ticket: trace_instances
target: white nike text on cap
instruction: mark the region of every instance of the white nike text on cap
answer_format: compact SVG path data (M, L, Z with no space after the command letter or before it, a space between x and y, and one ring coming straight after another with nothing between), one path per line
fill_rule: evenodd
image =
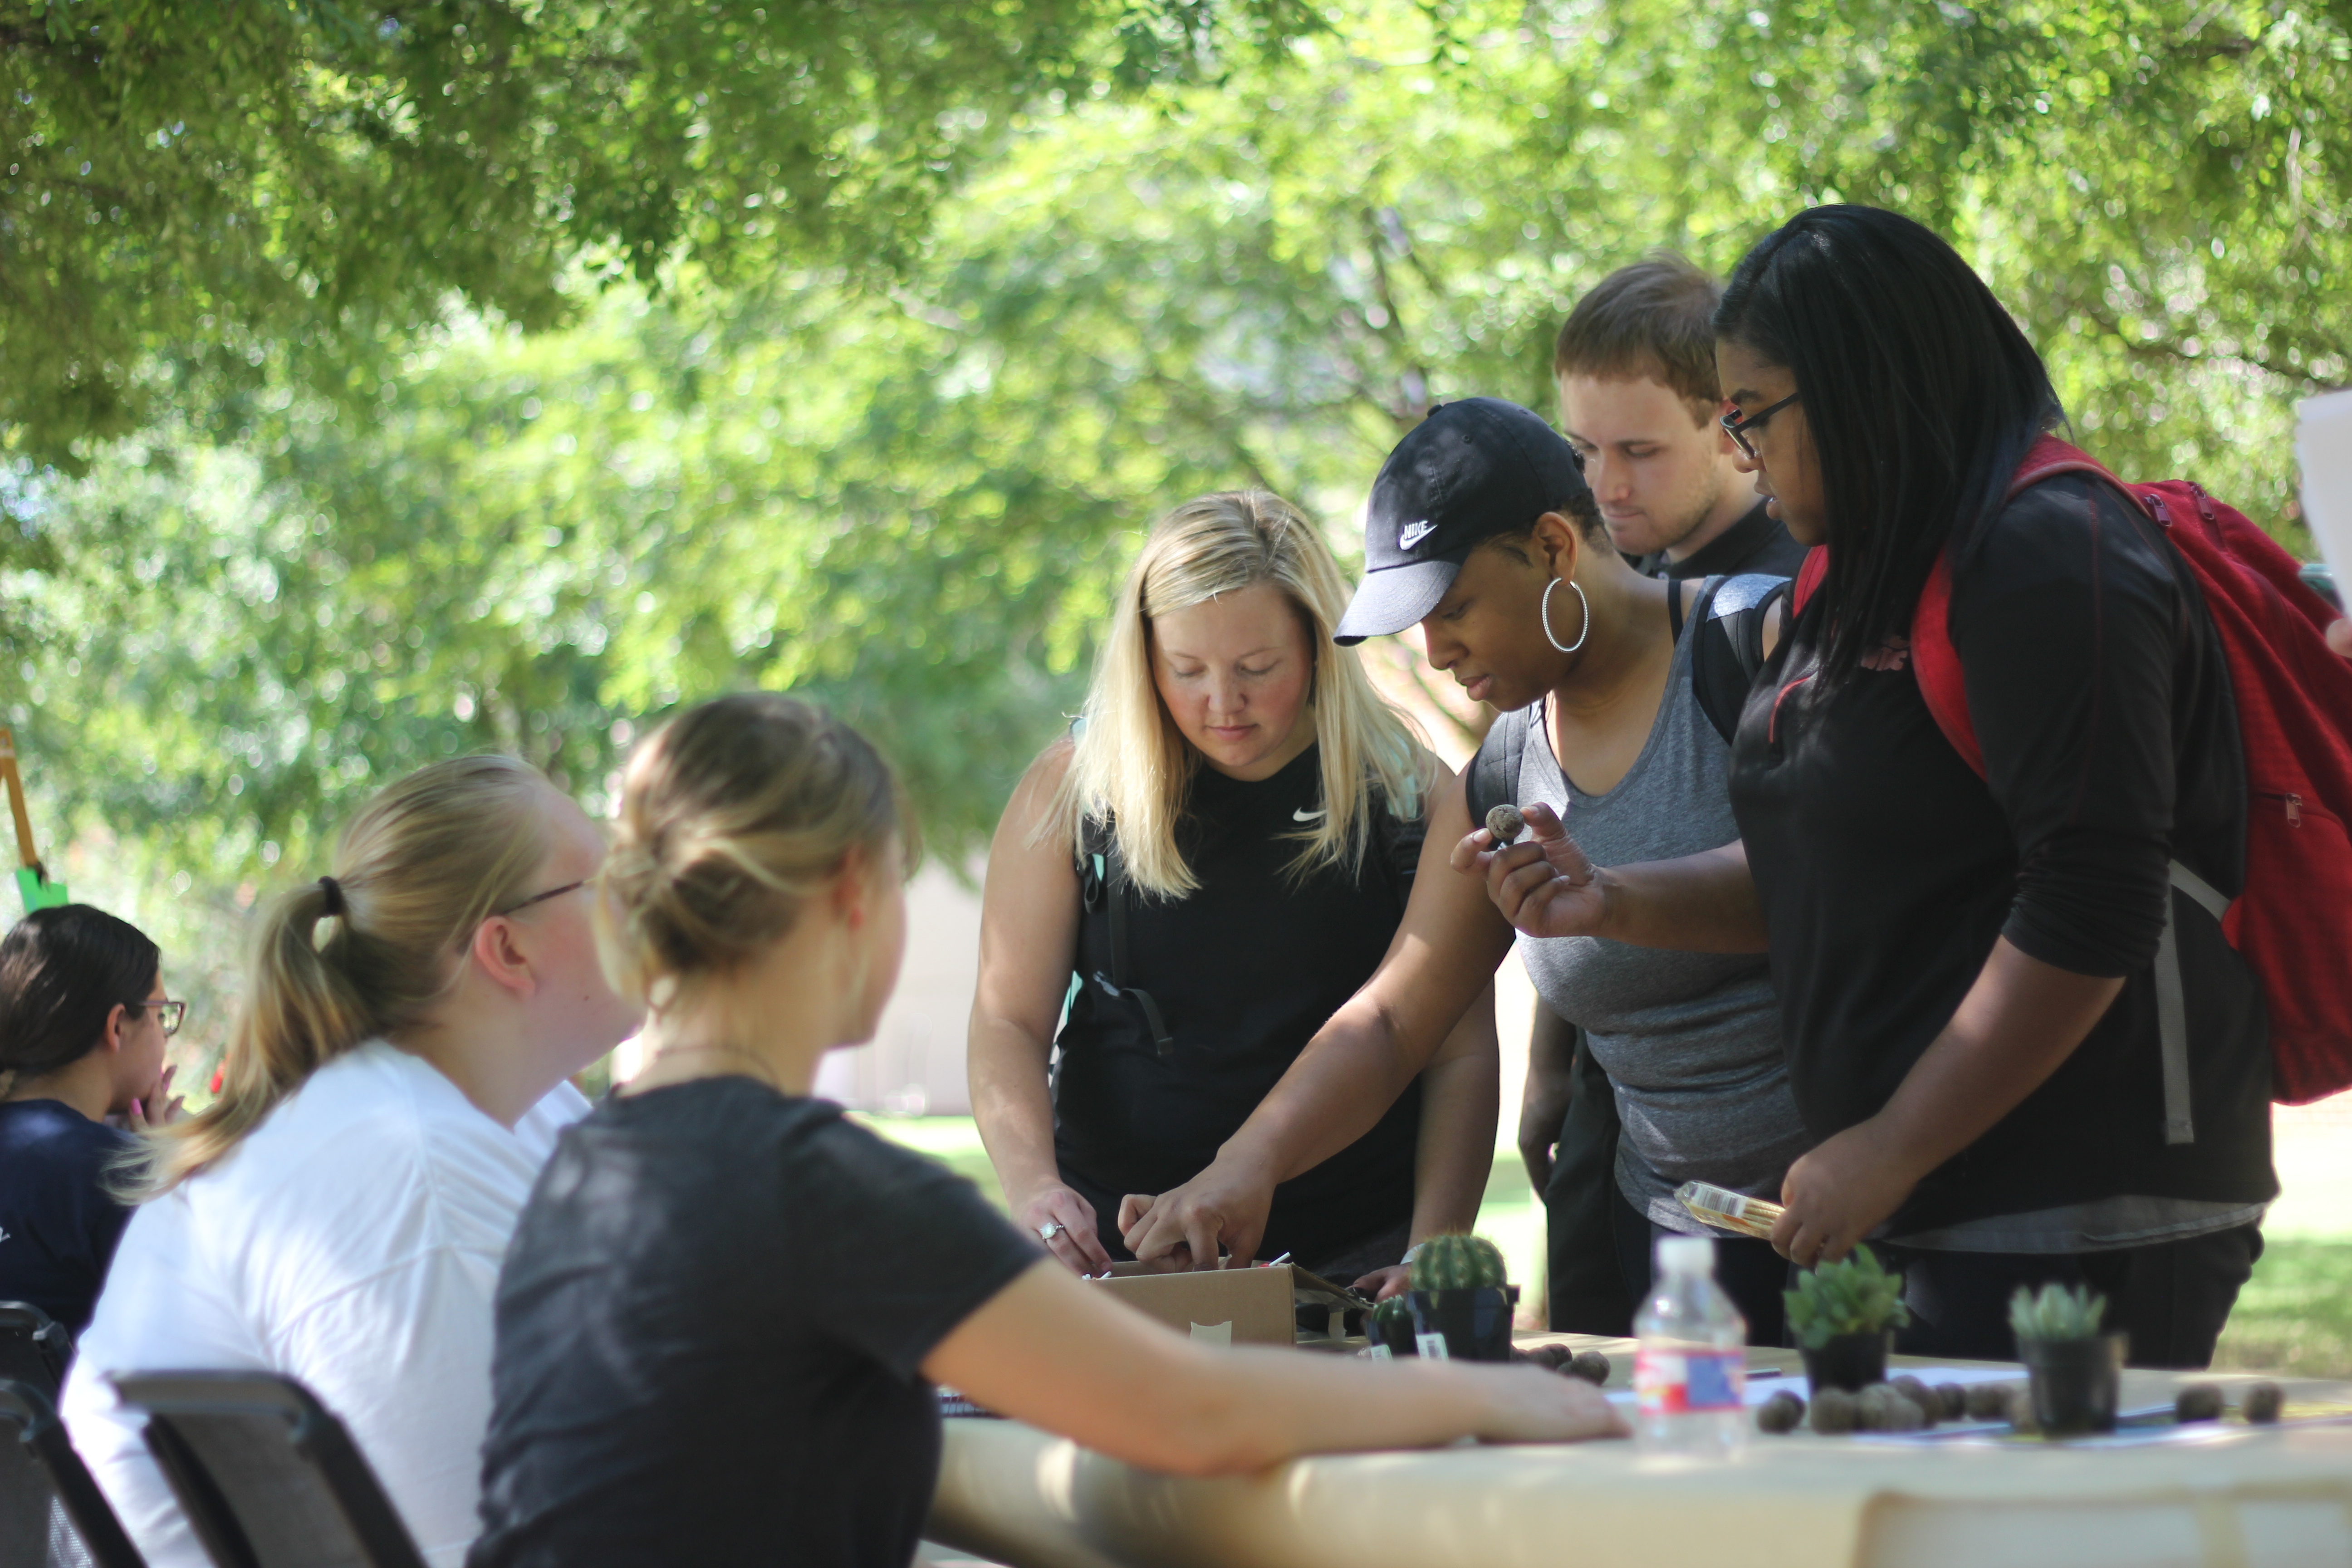
M1398 541L1398 547L1401 551L1409 550L1434 531L1434 522L1424 521L1405 527L1401 531Z

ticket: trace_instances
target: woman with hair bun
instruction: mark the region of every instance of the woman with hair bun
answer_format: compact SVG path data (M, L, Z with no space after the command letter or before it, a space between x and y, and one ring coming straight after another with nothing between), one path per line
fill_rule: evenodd
M896 979L904 945L907 829L891 772L857 732L807 703L765 692L727 697L686 712L644 742L625 770L618 833L596 906L609 968L622 991L648 1002L646 1070L564 1134L519 1225L499 1288L495 1408L483 1453L483 1530L473 1568L577 1568L662 1562L898 1568L911 1560L932 1495L941 1440L933 1381L950 1383L986 1406L1130 1462L1181 1473L1249 1472L1303 1451L1435 1444L1461 1436L1557 1441L1622 1430L1598 1390L1533 1369L1417 1363L1379 1366L1276 1350L1213 1350L1171 1332L1078 1280L1003 1220L968 1182L863 1130L809 1090L824 1053L869 1039Z
M974 1115L1016 1219L1075 1270L1093 1273L1129 1257L1149 1229L1178 1235L1157 1202L1215 1163L1329 1016L1359 989L1396 942L1444 769L1331 634L1349 599L1346 580L1312 523L1279 498L1254 491L1204 495L1175 508L1150 533L1115 602L1082 722L1034 763L1004 811L989 858L969 1058ZM1202 1224L1142 1253L1202 1268L1286 1254L1326 1278L1397 1289L1410 1243L1472 1226L1491 1166L1499 1075L1491 993L1481 985L1440 1027L1452 1033L1360 1114L1307 1096L1266 1177L1271 1205L1217 1231Z
M132 1145L131 1136L106 1121L118 1114L142 1131L149 1110L166 1121L173 1108L164 1042L177 1028L185 1005L164 995L156 943L131 924L88 905L69 904L32 910L0 941L0 1300L26 1301L78 1334L86 1325L130 1211L104 1186L110 1165Z
M348 1426L430 1563L457 1563L478 1528L476 1456L489 1408L490 1297L514 1220L561 1128L586 1110L566 1079L628 1035L638 1015L601 977L583 890L603 859L602 835L576 805L522 762L478 755L425 767L376 795L344 831L331 874L279 897L260 918L218 1100L193 1117L152 1134L123 1184L142 1204L131 1220L62 1399L72 1436L152 1564L201 1568L207 1563L107 1375L163 1369L255 1370L293 1376Z

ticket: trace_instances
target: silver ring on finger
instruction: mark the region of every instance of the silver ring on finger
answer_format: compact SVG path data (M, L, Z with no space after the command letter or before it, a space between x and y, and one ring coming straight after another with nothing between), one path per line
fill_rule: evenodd
M1057 1221L1049 1221L1037 1226L1037 1233L1041 1240L1050 1245L1055 1238L1066 1231L1066 1226Z

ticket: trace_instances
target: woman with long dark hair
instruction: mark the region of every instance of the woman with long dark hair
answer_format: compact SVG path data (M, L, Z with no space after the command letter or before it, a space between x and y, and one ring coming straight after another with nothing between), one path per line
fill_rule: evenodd
M70 904L32 910L0 941L0 1300L28 1301L79 1335L86 1324L131 1212L106 1189L110 1167L134 1146L131 1133L109 1123L115 1116L141 1128L149 1110L166 1121L171 1069L164 1066L165 1038L176 1030L184 1005L164 995L157 944L131 923L89 905Z
M2039 356L1980 279L1932 232L1891 212L1839 205L1800 213L1739 264L1716 318L1727 426L1795 538L1826 547L1826 569L1751 694L1736 741L1731 790L1742 843L1673 863L1594 868L1548 812L1532 810L1533 842L1499 852L1475 832L1456 850L1520 930L1683 947L1769 947L1797 1104L1819 1143L1789 1171L1776 1245L1801 1264L1839 1257L1867 1237L1905 1268L1915 1322L1897 1345L1927 1354L2008 1356L2005 1302L2017 1287L2058 1279L2102 1290L2138 1365L2203 1365L2261 1247L2258 1223L2278 1187L2270 1163L2267 1037L2259 989L2208 908L2242 887L2247 796L2228 668L2194 579L2150 521L2111 486L2077 474L2011 489L2021 459L2063 414ZM1911 667L1913 615L1939 562L1981 770L1947 739Z

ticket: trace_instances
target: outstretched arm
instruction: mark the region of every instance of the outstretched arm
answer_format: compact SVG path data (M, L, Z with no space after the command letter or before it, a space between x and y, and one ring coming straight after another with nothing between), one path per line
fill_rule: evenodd
M1054 1112L1046 1083L1050 1049L1076 950L1080 892L1069 845L1055 835L1037 837L1070 760L1066 741L1048 750L1027 772L1008 805L992 841L983 891L980 968L968 1036L969 1089L974 1119L1007 1199L1013 1221L1033 1234L1050 1223L1063 1227L1046 1245L1064 1264L1084 1273L1109 1268L1091 1205L1062 1181L1054 1151Z
M1184 1249L1196 1266L1214 1266L1220 1244L1238 1265L1256 1256L1276 1185L1315 1166L1363 1136L1424 1068L1485 989L1512 937L1476 882L1446 872L1447 847L1469 828L1460 780L1446 784L1433 807L1411 898L1395 938L1375 973L1308 1042L1282 1078L1198 1177L1152 1201L1123 1232L1128 1245L1139 1259L1158 1259Z
M989 1408L1135 1465L1180 1475L1253 1472L1302 1453L1425 1447L1474 1436L1489 1441L1554 1442L1622 1434L1624 1426L1598 1388L1534 1368L1412 1361L1380 1364L1269 1348L1219 1350L1196 1345L1057 1268L1042 1264L1021 1275L950 1331L921 1363L925 1377L954 1387Z

